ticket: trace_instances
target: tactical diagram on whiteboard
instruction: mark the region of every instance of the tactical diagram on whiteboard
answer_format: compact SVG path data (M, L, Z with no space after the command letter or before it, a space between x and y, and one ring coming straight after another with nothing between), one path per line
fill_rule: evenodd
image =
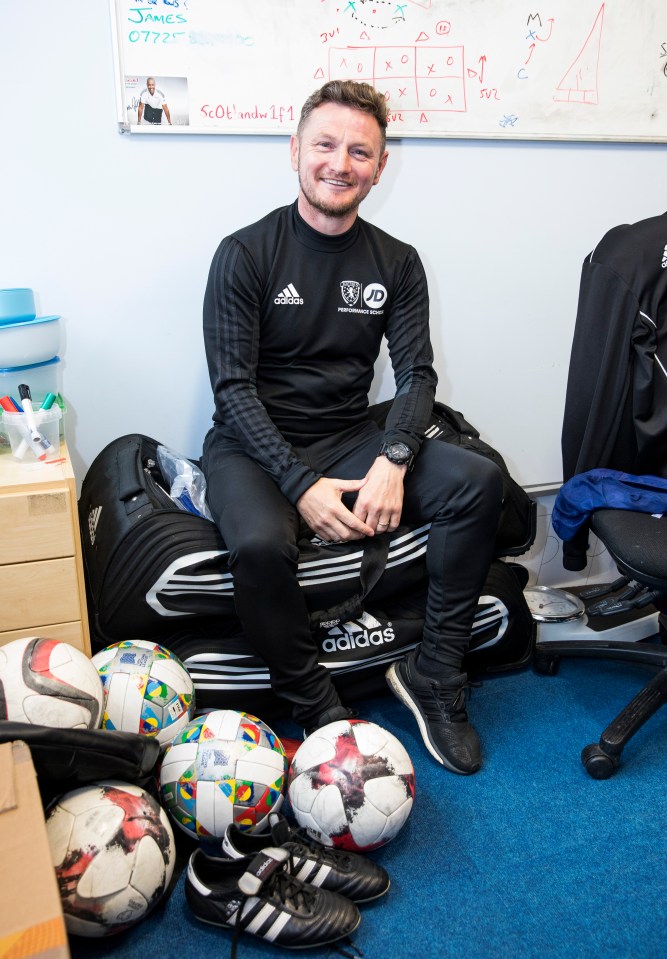
M401 124L405 113L418 113L417 123L424 124L433 123L432 112L463 112L467 111L466 82L480 84L470 94L501 102L499 88L485 85L484 75L487 56L483 53L475 67L465 67L465 47L415 47L389 47L380 46L335 48L330 51L327 79L342 79L353 77L365 80L384 92L390 113L390 123ZM597 79L604 5L602 4L583 48L554 92L554 101L597 104ZM517 72L518 79L529 79L527 67L538 43L547 44L553 32L553 18L549 19L545 36L539 36L543 25L539 13L528 16L528 56ZM450 21L438 21L435 26L437 36L447 36L451 30ZM404 18L407 4L388 4L396 11L391 22ZM351 0L347 7L357 20L357 0ZM423 32L416 41L425 43L432 38ZM509 118L502 115L498 125L505 127ZM324 80L324 70L316 74ZM364 29L361 39L367 35Z
M146 0L145 6L131 0L109 0L113 16L119 129L125 132L196 133L293 133L302 101L326 80L348 78L370 82L384 94L389 110L389 136L653 140L667 140L667 79L664 60L667 47L667 4L662 0L634 0L630 5L601 0L548 0L525 5L514 0L288 0Z

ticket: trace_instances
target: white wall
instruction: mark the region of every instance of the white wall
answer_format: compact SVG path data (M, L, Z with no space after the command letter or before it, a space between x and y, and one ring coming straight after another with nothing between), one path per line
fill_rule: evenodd
M65 333L63 389L69 408L67 432L79 478L105 443L126 432L146 432L187 454L197 456L212 413L201 332L201 304L210 260L221 236L295 197L296 181L289 164L287 137L130 136L117 133L110 22L106 3L0 2L0 105L2 200L0 211L0 287L29 286L35 290L40 314L62 314ZM461 410L505 456L517 479L526 484L560 478L560 422L582 258L609 227L664 211L665 149L663 145L445 140L403 140L390 143L390 160L382 182L365 203L364 216L415 245L423 257L431 287L433 336L441 382L439 398ZM380 364L374 398L387 398L393 385L385 362Z

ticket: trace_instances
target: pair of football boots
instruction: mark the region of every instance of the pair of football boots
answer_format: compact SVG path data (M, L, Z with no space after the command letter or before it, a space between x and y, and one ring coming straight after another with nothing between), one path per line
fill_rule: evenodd
M234 930L232 953L234 958L239 934L244 931L282 947L299 949L327 945L350 936L362 920L357 904L375 900L388 892L390 881L387 872L374 861L357 853L326 847L311 838L302 830L292 829L282 814L272 812L269 817L270 833L261 835L243 832L235 825L230 825L216 850L199 848L190 856L185 883L185 893L188 904L196 918L203 922Z

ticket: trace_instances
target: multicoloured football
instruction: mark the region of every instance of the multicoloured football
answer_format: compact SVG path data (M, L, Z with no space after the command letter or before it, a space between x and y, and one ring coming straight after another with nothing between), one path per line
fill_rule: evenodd
M154 908L163 896L172 877L176 856L174 836L167 814L150 794L136 785L111 780L76 789L63 795L47 809L46 828L68 932L79 936L100 937L115 934L134 926Z
M292 761L289 774L288 795L296 821L314 838L325 845L363 852L380 847L395 837L403 827L412 809L415 792L415 778L412 763L406 749L394 735L376 724L360 720L351 719L337 721L314 731L298 748Z
M160 787L162 802L178 826L191 836L222 838L228 825L233 823L246 832L261 830L266 825L269 813L280 809L284 799L288 766L284 748L276 734L261 720L247 713L227 709L212 711L191 721L173 740L166 752L160 770Z
M93 655L92 661L98 671L104 694L104 707L101 724L102 728L138 733L154 737L166 748L176 734L193 718L195 709L195 694L194 683L181 661L165 647L149 641L133 640L116 643Z

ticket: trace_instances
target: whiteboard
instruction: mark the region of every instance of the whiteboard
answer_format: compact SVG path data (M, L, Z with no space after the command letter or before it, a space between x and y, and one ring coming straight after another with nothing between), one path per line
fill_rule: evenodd
M390 137L484 137L526 139L667 141L667 0L552 0L546 5L505 0L144 0L110 0L114 38L116 99L120 132L145 133L289 134L295 130L301 105L310 93L328 80L350 78L369 82L385 94L389 112ZM137 105L150 75L167 101L171 123L137 125Z

